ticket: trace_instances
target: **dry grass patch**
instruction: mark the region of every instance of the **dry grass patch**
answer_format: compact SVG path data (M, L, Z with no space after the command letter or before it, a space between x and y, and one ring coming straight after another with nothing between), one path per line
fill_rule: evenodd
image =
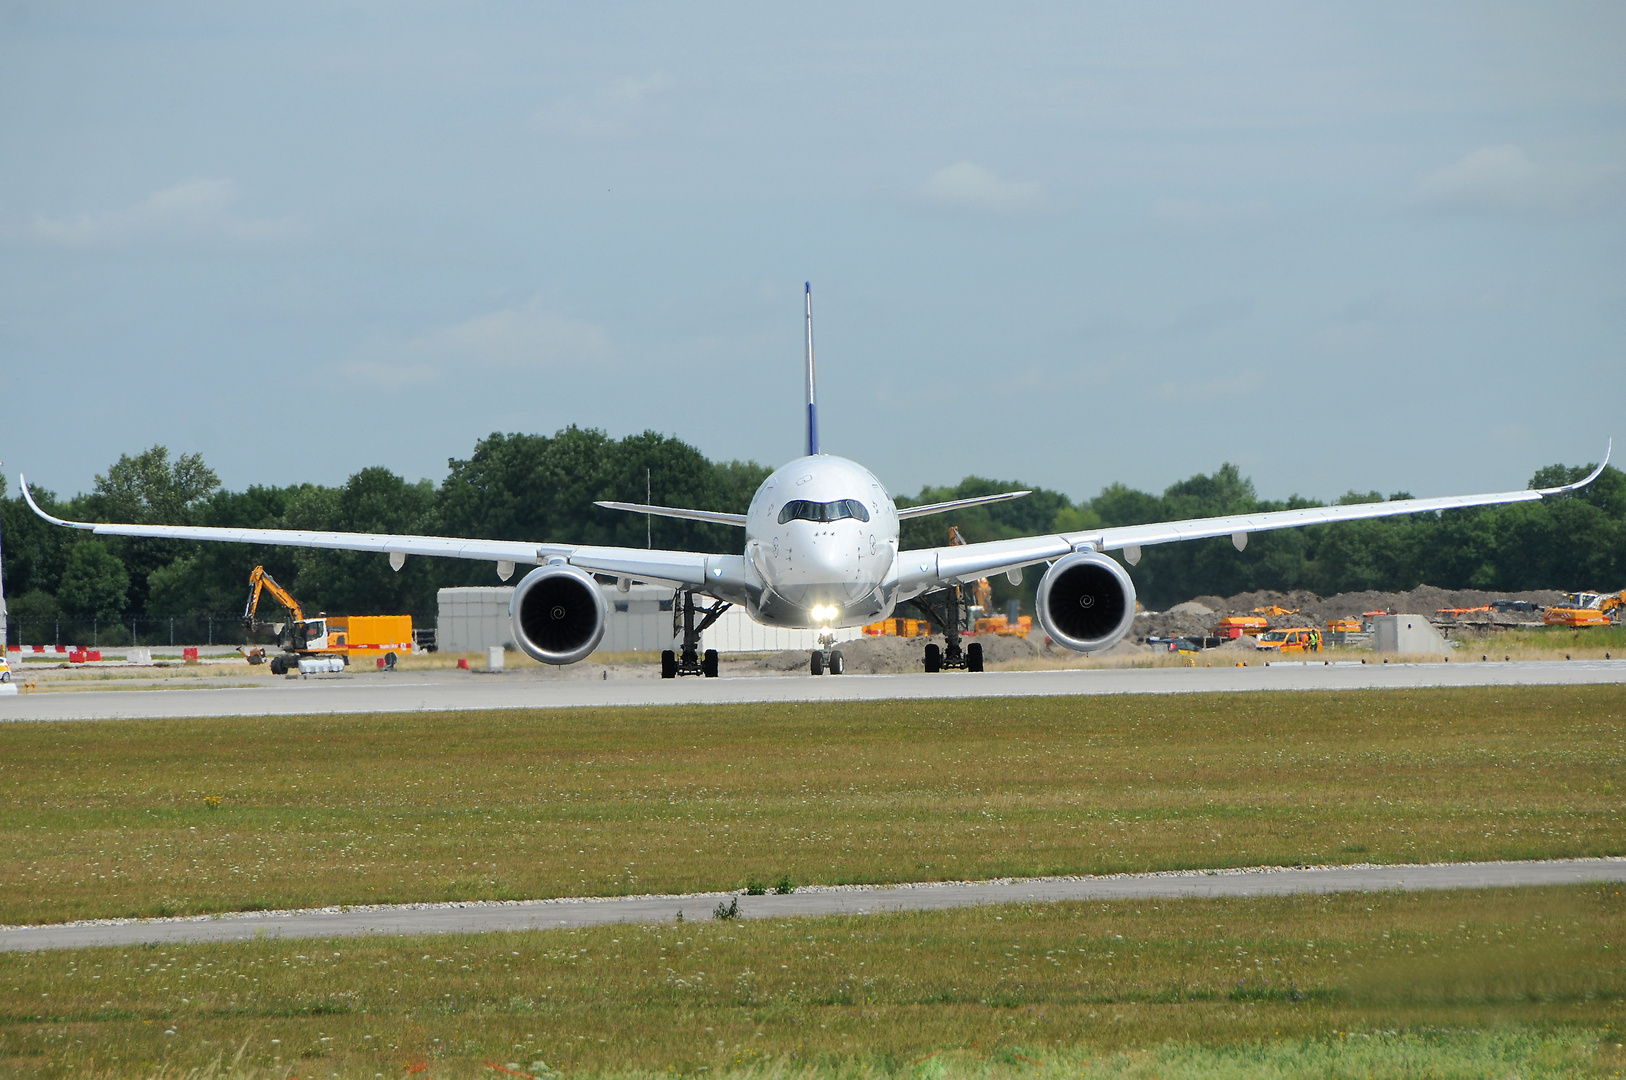
M0 955L0 1070L17 1077L180 1075L245 1047L236 1075L503 1077L486 1063L535 1075L713 1074L763 1076L1139 1076L1601 1075L1620 1068L1626 915L1618 885L1546 889L1010 906L864 917L603 927L571 931L67 951Z
M362 903L705 891L790 876L797 883L875 883L1271 864L1542 858L1626 854L1621 778L1626 775L1626 687L1065 698L4 725L0 730L0 923Z

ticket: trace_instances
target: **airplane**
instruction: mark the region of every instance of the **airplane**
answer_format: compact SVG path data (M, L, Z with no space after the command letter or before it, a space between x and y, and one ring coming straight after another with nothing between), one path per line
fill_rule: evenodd
M983 670L981 645L960 646L960 586L1001 573L1018 585L1026 568L1044 564L1036 595L1037 617L1051 641L1081 654L1107 649L1128 635L1136 610L1135 588L1122 563L1136 565L1145 546L1229 535L1239 552L1252 533L1310 525L1535 500L1576 491L1600 476L1610 456L1579 482L1551 488L1308 508L1126 526L921 549L900 548L900 521L1022 497L1022 490L900 509L877 476L855 461L821 451L810 282L805 287L806 454L778 468L759 486L745 514L609 501L596 505L629 512L730 525L744 530L739 555L449 537L66 521L41 511L21 476L23 496L36 514L55 524L100 535L278 545L385 553L396 571L410 554L492 561L504 582L522 565L534 566L514 588L509 609L514 640L525 653L546 664L565 665L587 658L603 639L609 608L601 577L625 593L635 581L673 588L682 643L662 656L662 677L718 675L717 653L700 651L701 635L728 607L741 604L753 619L768 626L816 629L819 648L810 652L810 674L843 673L833 630L878 622L906 602L923 609L945 628L944 645L924 645L925 670Z

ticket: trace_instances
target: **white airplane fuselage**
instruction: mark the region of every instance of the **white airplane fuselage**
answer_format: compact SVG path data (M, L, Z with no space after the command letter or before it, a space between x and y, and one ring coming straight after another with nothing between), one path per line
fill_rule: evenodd
M896 504L876 476L856 462L836 456L820 454L797 458L778 469L758 488L746 516L744 556L748 569L761 583L760 595L750 606L752 616L765 624L790 627L839 627L860 625L888 617L896 604L899 519Z

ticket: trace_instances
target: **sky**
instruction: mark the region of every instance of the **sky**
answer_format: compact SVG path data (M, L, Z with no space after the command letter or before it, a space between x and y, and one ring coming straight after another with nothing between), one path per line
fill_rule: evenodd
M1521 488L1540 465L1597 461L1626 400L1626 4L836 4L461 4L0 3L0 462L59 494L87 490L117 457L156 444L203 455L226 485L338 482L367 465L438 481L492 431L550 433L568 425L676 435L715 459L789 460L802 449L802 282L813 282L823 450L861 460L899 493L975 475L1042 485L1085 499L1115 480L1153 491L1231 460L1271 499L1373 490L1429 495Z

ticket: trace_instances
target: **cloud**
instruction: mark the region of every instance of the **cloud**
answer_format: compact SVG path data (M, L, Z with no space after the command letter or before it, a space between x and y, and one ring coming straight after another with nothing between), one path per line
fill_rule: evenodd
M665 96L672 83L660 70L647 77L623 79L586 98L574 95L563 98L539 110L534 117L537 126L545 131L589 138L609 139L624 138L634 133L640 121L666 110Z
M1502 213L1563 212L1586 208L1620 193L1622 173L1619 167L1589 170L1567 163L1536 163L1516 144L1481 147L1425 176L1419 183L1415 195L1416 204L1427 211L1447 213Z
M309 236L309 228L297 215L273 219L244 218L233 209L242 194L233 180L218 178L193 178L154 193L141 202L124 209L95 214L82 213L72 219L52 219L38 214L24 232L38 243L67 248L86 249L148 244L253 246L282 244Z
M609 337L604 328L544 310L538 297L522 308L501 309L406 339L379 339L369 343L361 356L341 366L343 372L355 380L371 383L381 382L400 387L439 380L443 375L474 371L541 371L603 364L613 355Z
M1196 232L1224 232L1260 220L1269 213L1269 204L1262 199L1231 203L1161 198L1152 203L1151 220L1159 226L1179 231Z
M946 207L1007 215L1044 209L1046 202L1042 184L1030 181L1008 181L969 161L961 161L937 171L917 190L918 197L927 202Z

